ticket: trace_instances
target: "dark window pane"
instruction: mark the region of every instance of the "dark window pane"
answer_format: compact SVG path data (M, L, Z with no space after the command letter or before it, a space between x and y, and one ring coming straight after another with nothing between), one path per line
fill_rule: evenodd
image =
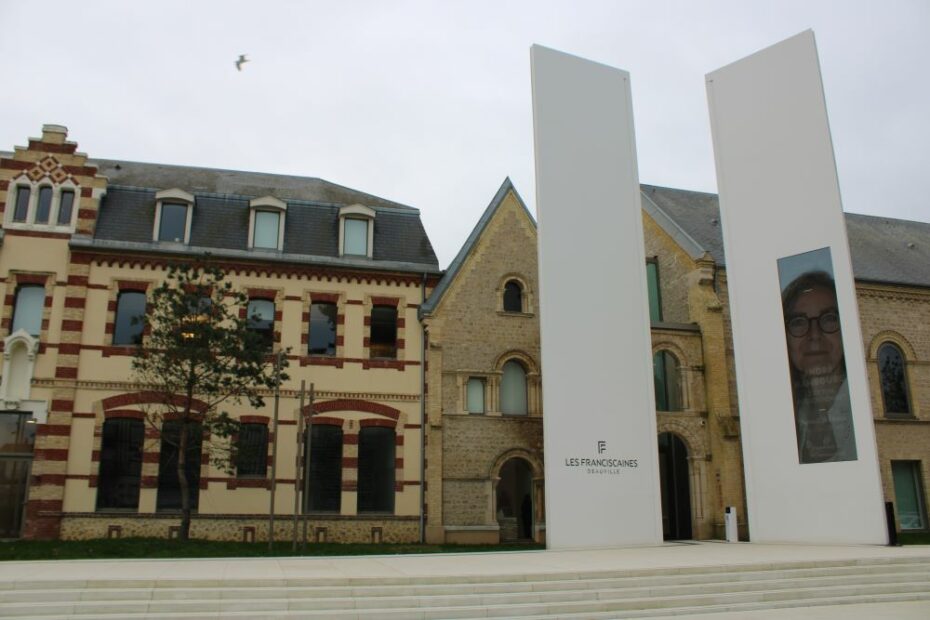
M507 312L522 312L522 288L518 282L511 280L506 283L504 291L503 302L503 309Z
M60 197L60 201L57 224L62 225L70 225L72 216L74 197L74 192L69 190L62 190Z
M397 324L397 308L392 306L377 306L372 307L371 324L370 353L372 358L396 358Z
M11 333L23 329L32 336L36 337L40 336L44 304L45 290L42 285L20 285L17 290L16 300L13 317Z
M117 508L122 509L137 509L138 507L144 436L144 424L142 420L130 419L110 419L103 424L97 499L97 509Z
M309 351L310 355L336 355L336 334L337 306L333 303L312 303L310 317Z
M384 512L393 513L395 492L395 433L393 429L381 427L364 427L359 432L358 489L358 512Z
M134 291L120 292L118 299L113 340L113 345L135 345L141 343L143 330L143 322L146 306L146 298L145 293Z
M176 421L166 421L163 425L159 464L158 487L156 506L156 510L176 510L181 508L181 499L180 484L177 473L178 459L178 448L180 439L181 423ZM190 506L195 511L198 506L201 463L202 431L200 425L190 424L188 428L188 446L185 464L186 477L189 487Z
M52 194L52 188L48 186L43 186L39 188L36 212L34 222L42 224L48 223L51 208Z
M35 440L35 432L37 425L29 422L31 415L20 413L0 413L0 452L6 455L15 454L32 455Z
M923 497L920 470L920 461L891 461L897 512L901 530L923 530L927 528L926 510Z
M240 426L237 449L237 473L238 477L254 476L263 478L266 476L268 448L268 429L266 424L248 423Z
M31 192L30 187L18 186L17 189L16 202L14 210L13 221L16 222L25 222L28 214L28 205Z
M885 343L879 348L878 357L878 362L885 414L909 415L910 411L905 363L903 355L898 347L891 343Z
M312 425L310 447L309 492L309 504L306 509L310 511L341 512L343 433L338 425Z
M261 299L254 299L249 301L247 310L249 330L258 335L266 350L271 350L274 340L274 323L275 307L272 301Z
M647 275L647 286L650 320L654 322L659 322L663 320L662 315L658 267L657 263L653 261L647 261L646 265Z
M158 241L184 242L185 238L186 222L188 206L183 204L163 203L161 206Z
M680 379L679 363L677 357L669 351L658 351L654 356L654 386L657 411L681 411L683 406Z

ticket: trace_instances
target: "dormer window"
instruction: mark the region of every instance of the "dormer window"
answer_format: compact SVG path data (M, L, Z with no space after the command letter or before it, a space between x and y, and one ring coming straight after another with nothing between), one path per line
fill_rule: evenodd
M339 213L340 221L339 232L340 256L355 256L371 258L373 253L373 225L376 212L371 208L357 204L341 208Z
M270 196L250 200L249 248L283 251L284 226L287 204L282 201Z
M194 199L193 195L179 189L168 189L156 193L156 211L153 235L153 240L157 241L188 244L189 242Z

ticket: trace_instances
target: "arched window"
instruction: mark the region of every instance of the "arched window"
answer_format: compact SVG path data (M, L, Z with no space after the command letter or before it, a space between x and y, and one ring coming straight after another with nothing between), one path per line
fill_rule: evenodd
M653 361L654 367L654 383L656 406L657 411L681 411L683 407L680 377L680 367L678 359L673 353L667 350L662 350L655 353Z
M101 447L97 499L97 509L138 509L144 435L143 420L127 418L113 418L106 421L103 426Z
M503 296L503 310L506 312L523 312L523 292L521 284L515 280L510 280L505 284Z
M359 433L358 462L358 512L394 512L395 484L395 458L396 446L394 429L375 426L368 426L361 429Z
M905 363L905 359L899 347L890 342L885 342L878 348L878 365L885 415L911 415Z
M343 446L343 433L340 426L329 424L315 424L309 429L310 435L309 493L306 511L339 513L341 508Z
M503 365L503 373L500 386L500 404L502 413L508 415L527 415L527 390L526 371L523 365L515 360L510 360Z

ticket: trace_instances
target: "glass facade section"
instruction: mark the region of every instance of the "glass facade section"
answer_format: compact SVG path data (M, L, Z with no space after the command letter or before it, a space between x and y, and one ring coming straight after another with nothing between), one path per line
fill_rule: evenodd
M162 203L161 208L158 241L164 241L181 243L185 242L186 221L188 206L183 204L167 203Z
M34 220L36 224L44 224L48 223L50 214L53 194L53 189L49 186L43 186L39 188L36 212Z
M372 307L371 319L370 354L372 358L396 359L397 351L397 309L393 306L376 305Z
M364 427L359 431L358 488L358 512L378 512L393 513L395 492L395 433L393 429L382 427Z
M467 409L468 413L481 414L485 413L485 380L481 378L473 378L468 378L466 390Z
M237 443L236 464L238 477L256 477L265 478L267 469L268 445L268 428L266 424L256 423L246 423L240 425Z
M501 383L500 398L501 412L506 415L527 415L527 397L526 372L523 366L515 360L504 363Z
M369 222L366 220L350 218L345 218L344 223L343 254L349 255L368 256L368 230Z
M134 510L138 509L144 436L144 424L141 419L117 418L104 421L102 432L97 499L96 509L129 509Z
M116 313L113 341L113 345L136 345L141 344L144 326L143 320L145 315L146 305L146 294L138 291L126 291L119 294Z
M315 424L309 430L310 436L309 489L305 511L339 513L341 509L343 441L343 433L340 427L335 425Z
M25 284L18 286L12 322L11 334L22 328L29 334L37 338L40 334L42 322L45 293L45 288L40 285Z
M70 190L63 190L60 195L59 212L58 210L57 224L65 226L70 225L72 217L74 201L74 192Z
M14 209L13 220L15 222L26 222L28 215L28 208L31 191L30 187L22 186L17 186L16 201Z
M333 303L311 303L310 319L309 346L308 351L309 355L324 355L331 356L336 354L336 348L337 305Z
M925 530L928 526L926 516L926 511L922 489L919 461L892 461L892 470L896 502L896 510L901 530Z
M280 213L272 211L256 211L255 215L253 235L253 247L267 249L278 249Z

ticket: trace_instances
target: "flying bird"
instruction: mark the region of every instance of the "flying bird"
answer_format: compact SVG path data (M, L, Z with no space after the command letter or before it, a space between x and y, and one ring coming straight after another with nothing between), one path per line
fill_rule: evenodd
M235 61L235 65L237 69L237 71L241 71L242 69L242 65L247 62L249 62L245 54L241 54L238 59L238 60Z

